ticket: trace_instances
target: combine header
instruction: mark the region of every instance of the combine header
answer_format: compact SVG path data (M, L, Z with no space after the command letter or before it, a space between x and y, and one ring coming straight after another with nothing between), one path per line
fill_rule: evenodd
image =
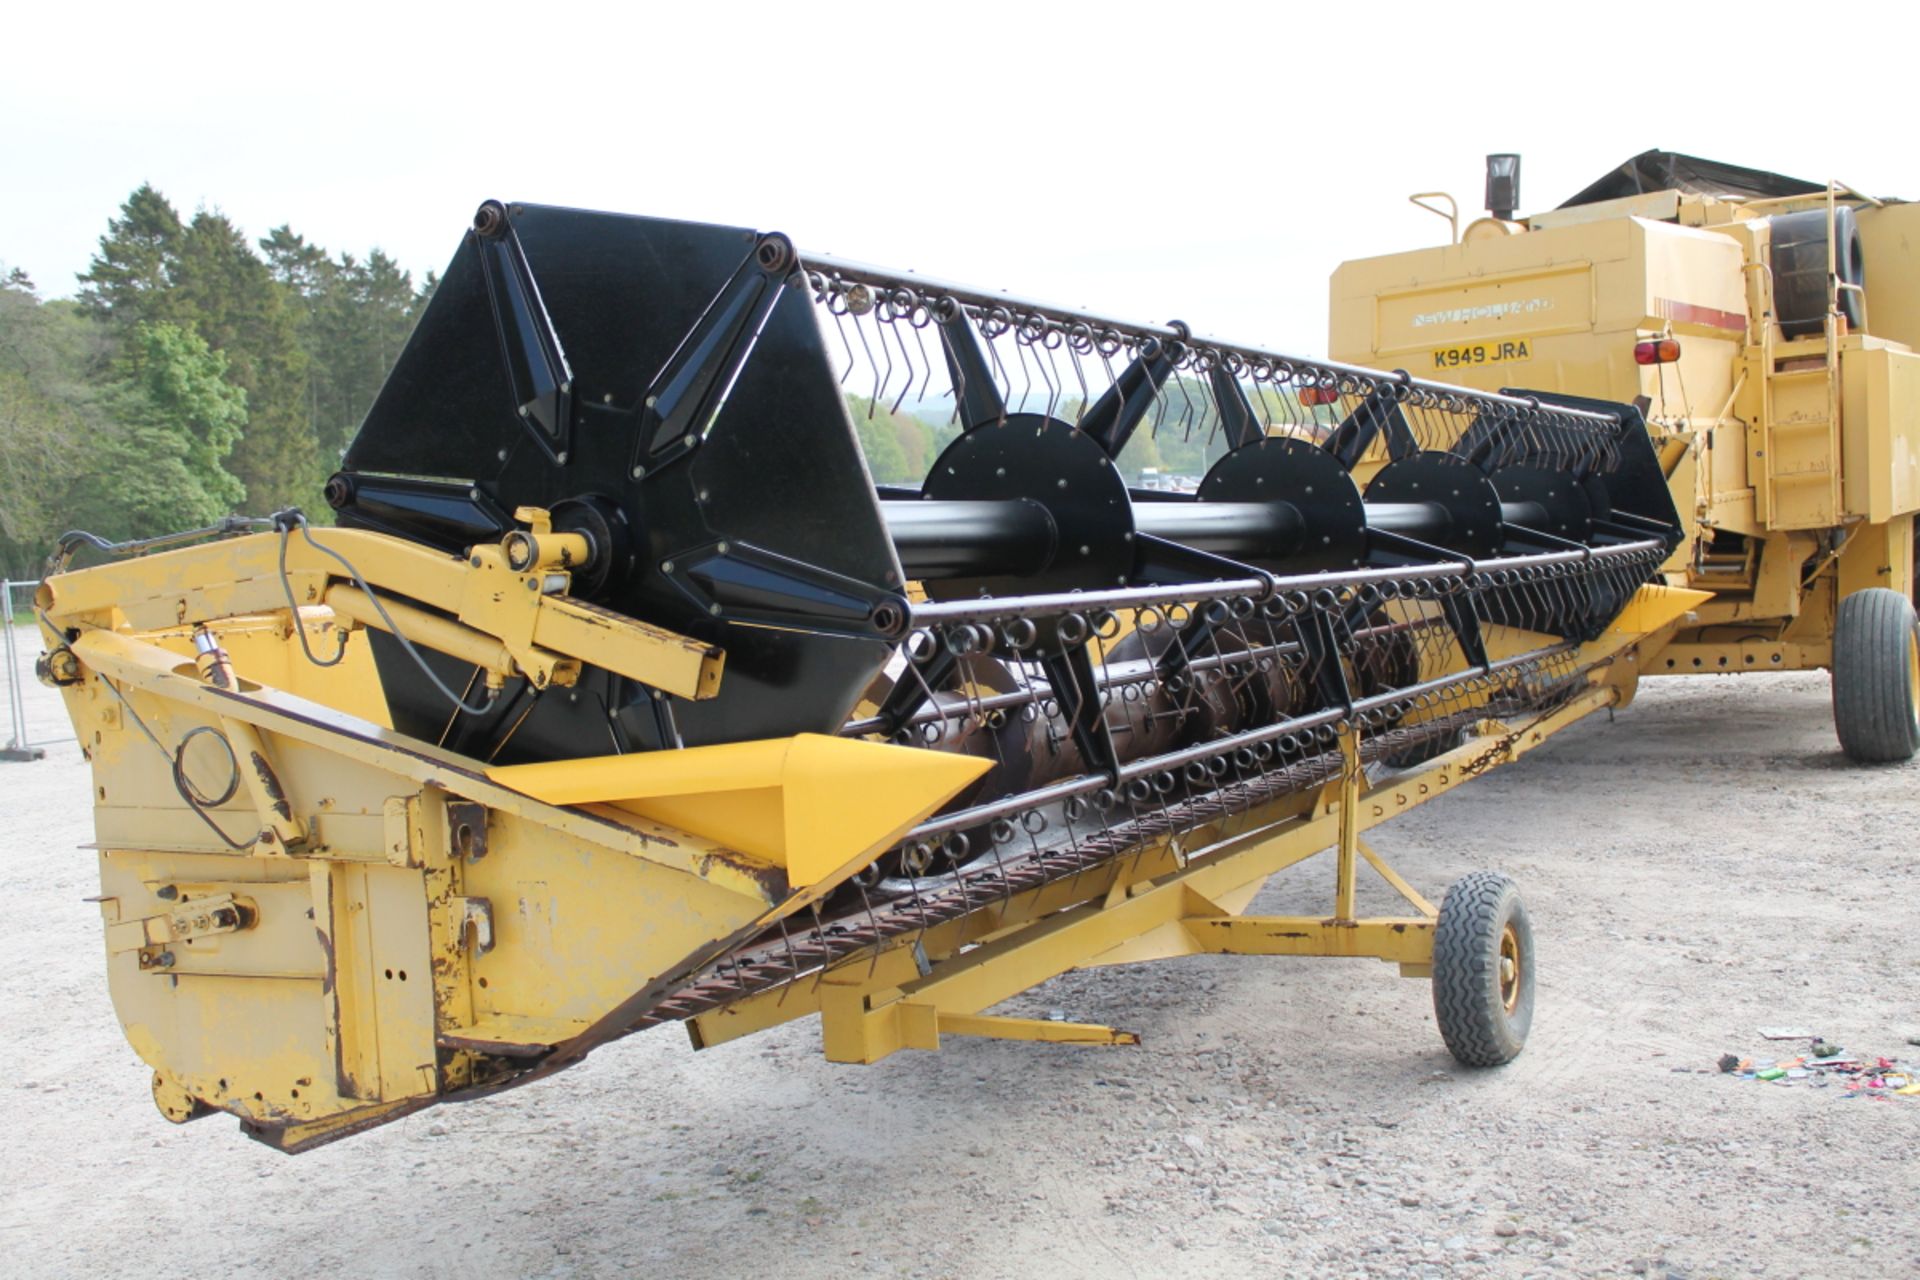
M828 1058L863 1063L960 1034L1088 1044L1133 1043L1127 1031L989 1012L1007 998L1067 969L1197 953L1376 958L1432 980L1440 1032L1461 1062L1494 1066L1520 1053L1534 1001L1533 937L1511 881L1476 872L1432 906L1363 841L1363 832L1506 762L1632 689L1624 655L1707 597L1656 577L1684 536L1648 429L1633 405L1455 386L1204 340L1181 324L1135 324L796 251L783 236L644 218L487 202L327 493L338 526L318 529L294 511L205 532L196 546L106 547L108 562L51 576L39 597L47 680L62 688L94 775L110 991L167 1117L232 1112L251 1136L297 1151L445 1100L484 1095L552 1073L636 1029L681 1021L701 1048L817 1012ZM947 442L918 485L875 485L850 413L892 414L936 405ZM1129 489L1129 441L1212 441L1197 493ZM1324 915L1246 915L1267 877L1323 851L1331 854ZM1362 861L1407 901L1392 918L1357 914Z

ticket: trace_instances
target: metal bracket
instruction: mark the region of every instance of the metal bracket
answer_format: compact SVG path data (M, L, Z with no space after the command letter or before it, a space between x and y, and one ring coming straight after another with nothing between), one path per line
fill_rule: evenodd
M572 418L573 377L517 235L510 224L511 211L495 200L483 203L475 219L475 236L503 361L511 382L515 410L533 437L557 464L567 461Z
M142 970L171 968L175 962L170 947L176 943L250 928L258 918L257 907L250 901L228 893L186 901L168 911L135 920L110 923L105 931L109 955L139 950L139 965Z
M449 801L446 806L447 833L449 854L454 858L477 861L485 857L488 851L487 808L480 803L469 801Z
M728 390L751 351L796 259L793 249L785 237L775 233L760 237L754 249L725 283L647 389L643 402L637 443L630 468L633 478L643 478L690 452L702 440Z
M461 909L460 930L462 939L469 941L476 955L485 955L494 948L493 916L489 899L478 897L461 897L455 899Z

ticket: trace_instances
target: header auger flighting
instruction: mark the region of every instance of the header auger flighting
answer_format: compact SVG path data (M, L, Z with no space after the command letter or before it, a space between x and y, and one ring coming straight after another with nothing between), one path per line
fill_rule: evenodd
M1655 453L1634 407L1519 392L1495 394L1203 340L1181 324L1143 326L796 251L782 235L491 201L481 211L327 494L339 527L316 529L289 511L259 531L57 575L42 590L48 678L62 686L95 771L111 990L169 1117L234 1112L254 1136L297 1150L447 1099L478 1096L551 1073L629 1031L680 1020L703 1047L817 1011L829 1058L865 1062L960 1034L1114 1045L1135 1037L1105 1026L989 1014L1000 1001L1069 968L1194 953L1376 957L1433 980L1442 1033L1462 1062L1496 1065L1520 1052L1533 1003L1532 938L1512 883L1486 872L1463 880L1436 909L1361 840L1364 830L1504 762L1620 695L1619 656L1701 598L1655 581L1681 533ZM853 413L937 406L945 442L918 484L876 484L863 461ZM1321 851L1333 852L1331 912L1311 918L1245 914L1266 878ZM1197 492L1129 487L1129 441L1211 441ZM1408 901L1403 916L1358 917L1354 885L1363 860Z

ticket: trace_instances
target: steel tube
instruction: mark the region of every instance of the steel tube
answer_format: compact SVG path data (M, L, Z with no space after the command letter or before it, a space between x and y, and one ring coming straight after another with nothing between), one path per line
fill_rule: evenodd
M1297 552L1307 532L1301 512L1290 502L1190 502L1140 503L1132 509L1136 528L1140 532L1217 555L1269 559L1279 558Z
M882 513L907 577L919 579L982 575L1021 576L1042 572L1051 561L1058 538L1050 511L1030 498L1003 500L924 500L882 501Z
M1052 593L942 602L923 602L912 605L911 627L967 622L998 621L1012 616L1195 603L1244 596L1263 601L1280 592L1333 589L1379 583L1457 578L1467 575L1469 563L1463 558L1426 565L1377 568L1333 573L1271 576L1169 586L1159 585L1073 593ZM1604 547L1495 558L1472 562L1472 570L1486 572L1608 560L1665 548L1665 540L1652 538Z

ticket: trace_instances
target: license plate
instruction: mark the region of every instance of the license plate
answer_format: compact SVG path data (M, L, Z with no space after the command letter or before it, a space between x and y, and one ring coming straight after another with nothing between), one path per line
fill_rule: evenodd
M1437 349L1433 353L1432 369L1437 370L1449 370L1523 361L1531 359L1530 342L1524 339L1490 340L1457 344Z

